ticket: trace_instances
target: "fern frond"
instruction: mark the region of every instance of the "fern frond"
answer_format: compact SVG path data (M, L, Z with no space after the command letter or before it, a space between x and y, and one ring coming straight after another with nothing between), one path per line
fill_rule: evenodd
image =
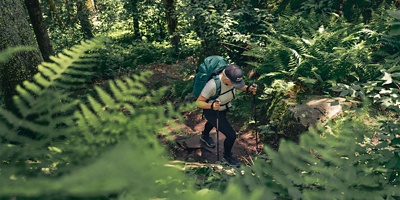
M74 115L79 132L88 131L100 137L85 136L87 144L95 144L100 142L103 144L111 144L123 138L147 138L152 136L150 135L142 134L161 130L166 123L172 125L174 124L170 119L183 119L171 103L164 105L158 105L167 88L161 88L156 91L148 91L144 84L152 73L147 71L137 75L133 75L132 78L125 78L122 80L111 80L106 88L95 87L96 95L88 97L88 103L81 105L80 111L76 111ZM131 123L133 118L136 123Z
M58 57L52 57L53 63L45 62L38 66L39 72L34 77L32 82L25 81L22 86L18 86L17 89L18 95L15 97L16 101L16 105L23 117L25 118L31 115L49 112L49 113L53 112L46 107L44 109L46 110L37 110L42 107L37 105L45 101L40 97L42 97L55 92L55 90L62 90L67 93L71 86L68 82L76 84L82 84L82 87L86 79L82 78L75 78L71 79L75 73L83 76L92 74L73 67L75 63L79 63L85 55L87 51L100 47L105 39L97 38L91 41L83 42L78 47L74 47L70 50L64 50L65 55L59 52Z
M254 164L248 172L256 172L257 176L253 176L252 173L237 177L235 183L251 190L259 189L268 185L269 190L273 189L274 196L269 197L274 198L307 199L318 199L322 197L328 196L335 199L374 199L389 198L394 195L395 187L386 182L382 182L388 175L386 170L381 170L378 163L385 161L379 154L372 154L369 145L365 143L364 138L371 137L374 131L367 129L362 118L355 121L348 121L335 125L335 129L326 130L322 128L302 134L298 145L293 142L281 141L279 151L272 150L268 147L264 148L269 159L265 160L261 159L256 160ZM258 184L248 184L256 182Z
M12 54L23 51L33 51L38 49L32 46L18 46L16 47L10 47L6 49L5 50L0 52L0 63L6 62L7 60L11 58Z
M29 156L30 158L41 159L42 166L45 166L48 159L48 146L66 137L69 129L75 125L72 119L73 112L77 107L79 100L70 98L71 90L76 86L70 86L71 78L74 77L73 84L79 83L83 87L83 81L87 75L92 74L87 72L90 68L81 64L87 62L90 57L87 53L95 48L101 47L105 39L103 38L97 38L90 41L86 41L75 47L58 55L60 57L53 57L53 63L42 63L39 67L38 73L34 76L32 81L25 81L16 88L17 93L14 97L14 102L19 112L17 115L0 108L0 124L2 131L0 131L0 138L16 144L13 148L25 153L14 154L10 150L4 157L11 156L13 161L19 162ZM69 82L66 82L67 78Z

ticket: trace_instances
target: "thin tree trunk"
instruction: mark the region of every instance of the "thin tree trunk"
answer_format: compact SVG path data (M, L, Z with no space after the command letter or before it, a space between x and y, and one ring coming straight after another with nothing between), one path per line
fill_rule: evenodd
M89 18L93 25L93 22L97 20L96 17L96 11L97 13L96 8L95 1L93 0L86 0L86 7L88 11Z
M96 12L96 9L95 6L96 8L94 0L86 0L86 6L91 13L91 14Z
M42 14L38 0L25 0L25 4L27 8L36 38L38 44L44 60L46 61L50 61L49 57L56 54L55 53L53 47L52 47L45 23L44 23Z
M89 14L89 18L91 22L92 28L92 30L96 30L97 27L99 23L97 23L98 20L96 1L92 0L87 0L86 3L86 7L88 8Z
M90 11L87 6L86 1L87 0L79 0L77 3L77 11L78 19L79 19L82 31L84 33L85 39L89 39L94 37L92 24L90 20Z
M140 37L139 22L138 4L138 0L131 0L132 8L133 19L134 27L133 26L134 31L134 35L137 39L138 38Z
M20 52L12 55L12 56L6 63L0 63L0 89L6 108L17 114L15 106L11 98L16 94L15 90L16 86L20 84L25 80L31 80L34 74L37 73L37 66L43 61L39 50L34 51ZM37 43L34 37L34 34L28 22L25 17L26 13L21 1L17 0L0 0L0 6L3 12L0 12L0 51L10 47L25 45L32 46L37 46Z
M176 32L178 23L177 16L175 10L174 0L164 0L164 2L166 13L166 18L168 26L168 31L170 38L171 43L173 46L175 50L175 54L178 55L179 51L179 44L180 38L178 33Z

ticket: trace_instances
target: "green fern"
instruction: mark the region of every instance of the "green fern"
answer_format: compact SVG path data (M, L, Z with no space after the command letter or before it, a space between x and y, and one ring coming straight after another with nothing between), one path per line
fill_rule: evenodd
M322 129L311 131L302 135L299 145L289 141L281 140L279 151L275 151L267 147L265 150L267 154L267 160L259 158L255 161L253 166L245 170L242 176L238 176L234 182L246 191L250 193L263 189L263 196L269 199L283 198L298 199L319 199L322 197L328 197L331 199L393 199L400 196L395 184L387 181L390 174L394 169L393 165L389 167L379 164L389 161L392 157L382 157L382 151L387 151L383 148L375 152L371 152L371 148L377 149L369 143L365 141L365 138L370 138L375 131L367 129L361 116L357 121L346 121L329 127L332 129Z
M35 159L42 156L48 145L59 138L65 136L66 132L59 128L65 126L67 116L71 116L74 109L79 101L69 98L72 89L76 88L76 84L80 84L80 87L85 87L83 77L90 75L90 65L81 65L82 62L94 61L85 52L100 47L104 40L103 38L99 38L84 42L68 50L65 50L56 57L52 57L53 63L43 63L38 67L39 71L34 77L33 82L25 81L22 85L17 87L18 94L13 98L20 115L19 117L6 110L0 108L0 113L1 119L0 126L4 128L1 137L4 140L19 144L17 148L20 148L32 158ZM18 154L7 154L15 160L22 159L26 159L27 155L22 153ZM34 138L41 138L41 143L37 142ZM1 149L7 151L7 149Z
M361 38L376 37L362 24L354 25L350 26L344 19L336 15L332 14L331 18L317 21L312 19L312 14L306 18L302 17L299 13L291 16L281 16L277 22L271 35L264 35L260 36L260 40L266 42L243 54L247 56L257 58L259 64L253 65L262 75L259 80L267 85L271 84L273 79L281 79L296 82L297 84L306 86L303 90L315 93L315 91L321 92L325 90L333 84L345 80L349 82L369 80L372 77L376 77L378 71L375 65L371 65L371 53L365 51L365 49L375 46L373 40L366 42Z
M84 42L79 45L73 47L69 50L64 50L63 53L59 53L57 57L51 57L52 63L45 62L38 66L39 73L36 74L32 82L25 81L22 86L17 87L18 94L15 98L15 101L20 112L24 118L43 112L44 113L52 110L51 108L56 108L61 104L55 105L42 106L43 103L47 104L49 99L58 97L61 94L63 94L60 100L67 98L72 89L85 88L85 84L88 82L87 77L94 74L90 70L93 66L95 62L95 58L96 54L84 54L88 51L100 47L104 39L99 38ZM47 114L51 114L58 113L53 111ZM41 99L43 98L50 98L48 99ZM44 110L38 110L40 109L46 109ZM66 108L60 109L65 110ZM59 94L54 94L55 92Z
M36 48L29 46L18 46L16 47L12 47L8 48L0 53L0 63L5 62L10 58L12 54L22 51L31 51L36 50Z
M165 105L157 105L167 88L162 88L157 91L148 91L143 84L150 76L151 72L145 72L139 75L135 75L132 80L130 77L123 80L110 81L109 88L111 95L101 88L96 87L97 97L88 96L89 104L80 104L80 112L75 112L73 121L77 124L78 131L102 135L106 135L110 143L116 142L118 137L142 137L147 138L149 135L141 133L146 133L163 128L167 119L181 119L181 116L177 114L174 107L169 103ZM84 138L90 143L100 141L105 142L105 140L100 138L90 136L91 138ZM128 125L131 119L135 119L138 123ZM152 126L147 126L148 123Z
M98 38L76 46L68 55L58 59L53 59L56 63L43 66L33 82L25 82L23 87L19 87L19 95L15 98L21 113L21 117L0 108L0 121L2 144L0 148L0 158L2 162L0 177L2 184L0 188L0 198L15 197L58 198L67 198L77 196L99 198L117 193L122 196L133 195L137 198L155 198L185 196L184 191L191 188L176 168L164 166L168 163L168 156L156 137L166 125L173 126L175 120L181 119L180 110L176 108L170 103L163 105L158 104L167 89L163 88L156 91L150 91L144 85L152 73L147 72L120 80L109 81L105 87L95 87L95 94L87 96L87 100L81 100L69 95L77 87L69 80L84 81L83 77L91 73L81 73L79 79L72 78L79 70L87 71L88 66L74 64L83 60L87 61L87 51L100 46L103 40ZM22 136L18 136L18 129L26 129L41 136L35 140Z

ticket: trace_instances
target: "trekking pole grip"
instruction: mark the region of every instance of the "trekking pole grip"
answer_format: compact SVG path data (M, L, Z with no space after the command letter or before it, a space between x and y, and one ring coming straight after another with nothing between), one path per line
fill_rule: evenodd
M257 84L253 83L251 86L255 88L254 92L253 90L252 93L254 96L256 93Z

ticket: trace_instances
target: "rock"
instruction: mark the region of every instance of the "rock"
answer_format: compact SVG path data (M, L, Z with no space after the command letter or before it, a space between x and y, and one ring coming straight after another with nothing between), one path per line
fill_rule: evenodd
M286 101L287 106L285 107L287 108L283 115L281 122L278 126L278 132L288 139L298 142L299 135L304 132L319 125L326 125L329 120L333 119L341 113L345 109L350 108L354 104L359 103L355 101L348 101L343 98L330 98L322 96L308 96L299 103L293 103Z

